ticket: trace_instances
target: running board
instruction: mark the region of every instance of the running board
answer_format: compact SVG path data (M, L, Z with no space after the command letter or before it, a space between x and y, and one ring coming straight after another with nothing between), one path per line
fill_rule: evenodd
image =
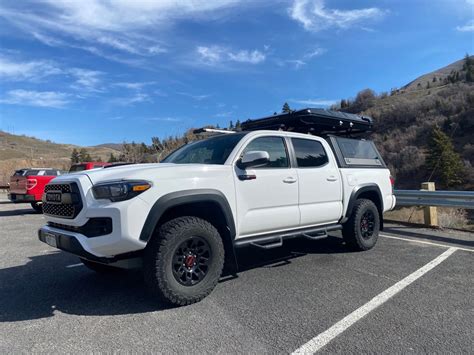
M271 233L263 235L238 239L234 241L234 246L237 247L254 246L263 249L270 249L280 247L283 245L283 240L293 239L299 237L304 237L310 240L320 240L328 237L328 232L342 229L342 225L338 224L329 225L316 227L276 233Z

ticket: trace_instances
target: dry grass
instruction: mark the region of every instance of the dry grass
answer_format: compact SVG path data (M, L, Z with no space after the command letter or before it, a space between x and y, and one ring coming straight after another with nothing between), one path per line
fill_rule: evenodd
M474 222L466 210L462 209L438 207L438 223L441 228L452 228L468 230L474 230ZM424 224L424 207L400 207L384 214L384 218L395 221L416 223L420 224Z
M70 166L70 158L73 148L80 149L81 147L65 144L59 144L48 141L38 139L33 137L13 135L0 130L0 185L7 183L14 171L21 168L34 167L49 167L64 170L68 170ZM95 147L85 147L94 160L100 159L106 162L111 153L118 155L118 151L110 147L104 146L99 146Z

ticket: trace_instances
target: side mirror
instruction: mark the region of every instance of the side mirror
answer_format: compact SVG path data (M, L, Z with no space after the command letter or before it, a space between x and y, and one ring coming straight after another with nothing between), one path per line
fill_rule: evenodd
M249 151L245 153L244 153L243 157L236 163L239 168L244 170L248 168L252 168L264 166L268 164L270 160L270 157L268 152L264 151Z

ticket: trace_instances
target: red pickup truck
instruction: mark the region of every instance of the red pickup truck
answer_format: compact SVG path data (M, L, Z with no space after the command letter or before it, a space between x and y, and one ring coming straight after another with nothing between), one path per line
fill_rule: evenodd
M80 162L82 163L73 164L70 169L69 171L70 173L75 172L93 169L111 165L111 163L101 162Z
M47 168L29 168L25 169L16 170L10 181L10 191L8 198L15 203L30 203L34 210L38 212L42 212L42 197L45 185L57 176L61 175L61 171L57 169Z

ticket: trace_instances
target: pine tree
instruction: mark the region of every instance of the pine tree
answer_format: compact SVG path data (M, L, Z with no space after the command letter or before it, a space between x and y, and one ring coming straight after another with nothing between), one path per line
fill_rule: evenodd
M241 124L240 120L237 120L235 124L235 129L238 130L241 128Z
M81 148L79 152L78 157L79 162L90 162L94 160L92 158L85 148Z
M288 103L286 102L285 102L282 108L282 113L291 113L292 111Z
M451 139L437 126L434 126L430 137L428 153L426 164L427 168L435 171L435 176L439 176L441 183L448 188L461 184L463 181L464 167L459 154L455 152Z
M234 125L232 119L229 123L229 127L227 127L231 130L234 129Z
M108 163L114 163L118 161L114 154L111 151L108 161Z
M71 163L72 164L74 164L79 163L80 159L79 153L76 148L74 148L71 154L71 159L70 157Z

